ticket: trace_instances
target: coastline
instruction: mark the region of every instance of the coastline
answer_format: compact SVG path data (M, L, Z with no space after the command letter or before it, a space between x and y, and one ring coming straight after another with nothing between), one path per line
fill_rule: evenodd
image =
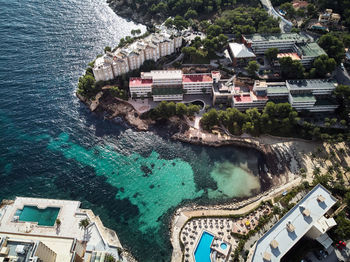
M168 137L174 140L201 146L219 147L224 146L234 146L253 149L258 151L263 155L265 168L259 172L259 179L262 186L262 191L257 195L244 199L234 199L228 204L222 204L206 206L198 206L195 204L183 206L174 211L169 224L170 237L170 241L173 247L172 261L182 261L182 250L180 245L179 236L183 225L191 218L200 216L235 215L244 214L258 205L263 201L266 201L288 189L301 183L302 179L299 173L300 168L305 168L310 173L308 177L310 181L312 170L309 166L308 153L315 149L317 142L293 138L277 137L266 135L258 137L243 136L237 137L225 134L216 133L214 134L202 130L194 129L188 119L182 119L181 122L188 125L188 129L184 131L177 131ZM116 117L122 117L126 123L130 125L138 131L151 131L157 133L161 130L155 125L155 121L148 120L141 117L144 112L140 112L133 104L123 100L115 98L106 98L101 91L92 102L77 94L77 97L88 106L91 111L104 114L107 119L112 119ZM179 125L179 118L169 120L167 125L175 124ZM165 125L160 125L162 129Z

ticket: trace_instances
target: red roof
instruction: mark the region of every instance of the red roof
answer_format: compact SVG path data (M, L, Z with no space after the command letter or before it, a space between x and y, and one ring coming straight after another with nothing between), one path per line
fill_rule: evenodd
M243 103L252 102L252 100L250 96L251 95L245 95L241 96L234 96L235 103L236 102L241 102Z
M184 74L183 77L183 82L189 83L190 82L211 82L212 80L212 78L210 74L192 74L194 75L188 74Z
M142 86L151 86L153 82L152 79L144 79L137 77L131 77L133 78L129 78L129 86L133 87Z

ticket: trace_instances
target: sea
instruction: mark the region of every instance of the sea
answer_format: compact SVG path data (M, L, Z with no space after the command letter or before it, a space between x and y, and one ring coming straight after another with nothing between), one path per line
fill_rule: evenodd
M139 28L145 33L146 27L117 16L108 6L105 0L0 0L0 184L0 199L13 199L17 196L38 197L80 200L83 208L90 208L98 215L106 226L116 231L122 244L140 261L170 261L172 249L169 239L169 221L176 208L185 205L227 203L262 191L258 171L263 156L251 149L232 147L215 148L196 146L178 142L152 132L138 132L119 119L105 120L103 116L92 113L75 96L77 82L89 62L102 53L105 46L116 47L120 38L130 35L130 30Z

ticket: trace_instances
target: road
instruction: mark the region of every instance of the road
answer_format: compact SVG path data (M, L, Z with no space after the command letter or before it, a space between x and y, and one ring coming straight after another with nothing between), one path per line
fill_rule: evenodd
M293 24L278 13L273 7L270 1L271 0L260 0L261 3L266 10L269 14L270 15L277 19L279 18L280 20L280 27L282 32L286 33L291 31Z

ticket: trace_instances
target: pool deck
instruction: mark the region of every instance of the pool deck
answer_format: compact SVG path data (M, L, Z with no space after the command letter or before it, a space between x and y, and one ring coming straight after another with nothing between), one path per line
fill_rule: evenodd
M16 234L21 236L36 237L40 237L46 239L50 239L54 238L55 240L62 239L70 240L75 239L87 242L86 243L87 249L94 249L113 253L117 252L117 249L122 247L117 235L114 231L103 226L103 224L99 217L94 214L92 210L80 208L81 203L78 201L62 200L50 199L34 198L16 197L14 203L3 206L0 210L0 234ZM55 207L60 208L57 218L60 219L61 223L60 227L54 226L40 226L36 223L28 222L15 221L14 217L16 210L23 209L24 206L37 206L38 208ZM88 218L90 223L85 232L79 226L80 220Z

